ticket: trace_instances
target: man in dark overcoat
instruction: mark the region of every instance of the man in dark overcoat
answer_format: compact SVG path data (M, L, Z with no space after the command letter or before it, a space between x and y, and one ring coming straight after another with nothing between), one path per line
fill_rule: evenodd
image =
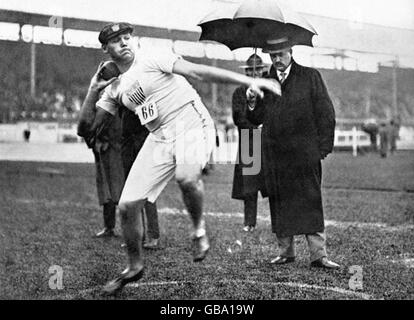
M389 143L391 132L391 128L385 121L381 122L379 129L380 143L380 154L382 158L386 158L388 154L389 148Z
M121 154L121 123L119 117L115 117L109 121L103 123L94 131L78 130L78 134L84 138L86 143L92 150L95 158L96 176L96 184L99 203L103 208L103 214L104 228L94 236L99 238L115 236L114 230L116 221L116 207L119 201L122 190L125 180L123 165Z
M259 191L263 193L265 189L263 173L261 162L261 135L258 126L250 122L246 116L247 111L246 86L240 86L234 92L232 98L232 112L233 120L238 129L238 153L234 171L232 194L232 199L244 200L244 231L251 232L255 230L257 219L257 204ZM245 69L246 75L252 77L262 77L265 66L259 55L253 54L247 60L245 65L240 67ZM258 170L253 170L255 166ZM245 169L250 168L250 170Z
M262 132L265 176L271 214L272 230L276 234L280 251L280 255L271 260L271 264L283 264L295 261L294 235L305 235L309 246L311 266L332 269L339 268L339 265L327 259L321 191L322 172L321 162L333 149L335 123L335 111L322 77L317 70L299 65L292 59L292 43L286 38L269 41L263 52L269 53L272 61L269 77L282 84L282 97L265 92L262 100L250 87L246 93L249 103L248 118L255 124L263 124Z

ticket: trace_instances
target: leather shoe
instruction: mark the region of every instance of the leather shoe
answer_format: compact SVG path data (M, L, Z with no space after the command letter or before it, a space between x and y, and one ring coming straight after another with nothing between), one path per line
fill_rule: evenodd
M115 295L122 290L125 285L131 282L134 282L140 280L143 276L144 272L144 268L140 269L142 270L136 271L132 271L128 269L127 269L120 274L120 276L109 282L103 287L102 292L105 295Z
M281 265L294 262L295 261L295 257L289 257L277 256L277 257L271 260L270 263L272 264Z
M97 238L116 237L114 230L112 229L104 228L104 229L97 233L96 233L94 237Z
M243 229L243 231L248 232L252 232L256 229L255 228L254 226L245 226Z
M159 249L159 239L151 239L151 238L144 242L143 247L144 249L155 250Z
M311 262L311 267L315 267L329 269L339 269L340 267L339 265L327 259L327 257L323 257L321 258Z
M210 247L208 237L205 235L202 236L193 238L194 248L193 261L195 262L199 262L205 259Z
M152 239L148 241L146 241L144 242L143 247L144 249L155 250L159 249L159 239ZM121 246L121 248L125 248L127 247L126 243L122 243Z

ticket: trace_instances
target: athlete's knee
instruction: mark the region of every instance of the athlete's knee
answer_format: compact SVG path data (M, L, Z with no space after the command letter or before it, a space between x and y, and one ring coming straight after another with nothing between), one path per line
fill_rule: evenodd
M179 185L182 191L188 192L195 191L202 191L202 182L200 178L198 177L180 177L182 178L177 178L177 182Z
M119 203L118 208L121 219L123 219L127 218L130 213L133 212L137 212L141 209L139 208L145 205L146 199L142 199L144 200L130 201L124 201Z

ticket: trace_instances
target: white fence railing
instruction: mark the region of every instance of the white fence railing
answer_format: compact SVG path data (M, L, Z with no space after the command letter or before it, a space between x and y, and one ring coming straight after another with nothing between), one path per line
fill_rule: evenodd
M356 156L358 151L358 148L363 147L370 147L370 138L368 134L363 131L359 130L355 127L353 127L352 130L335 130L334 147L339 148L352 148L353 155Z
M59 124L55 122L31 122L29 125L31 133L30 138L30 142L41 143L56 143L73 142L77 143L82 142L81 138L77 136L76 129L76 124ZM357 155L358 149L370 146L370 139L368 134L354 127L352 130L343 130L335 129L334 147L338 149L352 150L353 154ZM237 129L231 129L227 133L222 130L218 130L220 145L214 152L213 158L218 162L225 163L231 163L235 161L238 149L237 140L238 142L238 134ZM28 128L28 122L22 122L15 124L0 124L0 142L24 142L23 131ZM397 150L414 150L414 127L406 127L401 127L397 141ZM380 141L378 136L377 142Z

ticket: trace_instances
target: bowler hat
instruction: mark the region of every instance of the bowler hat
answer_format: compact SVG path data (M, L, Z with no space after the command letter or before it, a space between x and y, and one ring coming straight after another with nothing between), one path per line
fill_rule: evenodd
M271 54L272 53L277 53L291 48L291 47L295 44L286 37L285 37L277 39L269 40L266 41L266 45L263 47L262 52Z
M256 54L252 54L247 60L246 63L247 64L239 67L242 68L247 69L256 67L257 68L263 68L267 66L263 63L263 62L260 56Z
M103 27L103 28L100 33L98 38L101 44L107 44L109 40L121 34L129 32L130 33L134 32L133 31L133 26L128 23L120 22L122 23L111 23Z

